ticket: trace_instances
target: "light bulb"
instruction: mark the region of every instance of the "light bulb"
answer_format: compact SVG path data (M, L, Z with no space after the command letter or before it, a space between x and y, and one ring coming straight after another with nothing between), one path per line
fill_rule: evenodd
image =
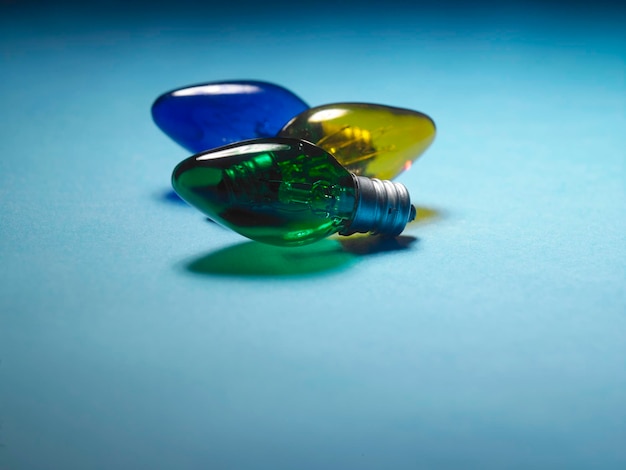
M415 209L411 204L408 190L402 184L354 175L338 163L333 156L318 146L299 139L283 138L267 138L250 140L199 153L179 163L173 171L172 182L175 191L186 201L217 222L251 239L274 245L295 246L318 241L332 234L348 235L358 232L394 236L400 234L407 223L415 218Z
M278 85L266 82L237 80L206 83L181 88L164 93L156 99L151 109L153 120L163 132L187 150L194 153L236 142L250 139L275 136L285 123L294 116L308 108L307 104L290 91Z
M278 137L289 137L307 140L321 147L335 156L342 165L355 174L383 179L392 179L411 167L412 163L428 148L434 139L436 130L433 120L425 114L407 109L364 103L336 103L307 109L289 121L278 133Z

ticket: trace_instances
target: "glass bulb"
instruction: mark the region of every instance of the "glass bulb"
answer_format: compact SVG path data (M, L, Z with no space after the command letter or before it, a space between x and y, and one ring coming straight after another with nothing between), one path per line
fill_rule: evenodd
M240 141L250 139L275 136L284 124L294 116L308 108L307 104L289 90L271 83L258 81L223 81L200 84L177 89L163 94L157 98L152 106L153 120L163 132L187 150L194 153Z
M338 161L350 171L358 175L387 179L392 179L411 167L412 163L427 149L435 138L436 130L433 120L423 113L406 109L366 103L338 103L311 108L294 117L279 131L278 136L304 139L321 147L335 156Z
M411 205L408 191L402 184L354 175L337 162L333 156L318 146L302 140L286 138L266 138L246 141L199 153L183 161L173 170L172 183L175 190L184 200L214 220L251 239L275 245L294 246L315 242L335 233L347 235L359 232L395 236L401 233L407 223L415 218L415 208Z

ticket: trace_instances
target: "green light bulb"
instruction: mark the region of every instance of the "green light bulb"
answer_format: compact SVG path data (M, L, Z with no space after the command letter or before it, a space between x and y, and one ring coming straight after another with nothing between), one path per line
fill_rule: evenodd
M184 200L217 222L253 240L275 245L294 246L315 242L335 233L349 235L358 232L394 236L399 235L407 223L415 217L415 208L411 205L408 191L402 184L354 175L340 165L333 156L321 148L306 141L288 138L267 138L244 141L197 154L183 161L173 170L172 183L175 190Z

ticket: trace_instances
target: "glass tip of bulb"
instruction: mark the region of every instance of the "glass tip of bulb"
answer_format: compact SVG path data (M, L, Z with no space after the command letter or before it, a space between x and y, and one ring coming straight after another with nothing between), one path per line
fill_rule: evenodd
M357 201L353 219L344 231L340 232L341 235L349 235L357 232L377 234L385 236L397 236L403 231L407 223L415 219L416 213L415 207L411 204L409 192L405 186L395 182L360 176L354 176L357 190Z

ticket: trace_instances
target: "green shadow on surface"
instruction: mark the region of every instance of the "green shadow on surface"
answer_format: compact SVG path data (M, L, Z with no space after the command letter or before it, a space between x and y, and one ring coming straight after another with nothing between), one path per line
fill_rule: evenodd
M290 277L322 274L345 269L357 262L364 255L409 249L418 239L410 236L400 236L392 239L373 236L337 239L333 238L300 247L277 247L252 241L239 244L212 252L190 261L185 266L188 271L195 274L246 277Z
M310 245L299 247L280 247L249 241L211 252L187 262L184 267L188 272L201 275L246 277L293 277L318 275L346 269L359 261L365 256L407 250L420 240L416 237L405 234L392 238L387 238L362 234L357 234L347 237L335 236ZM419 206L417 210L416 219L406 226L409 228L433 222L444 216L440 210Z
M186 265L187 270L196 274L233 276L265 276L282 277L309 275L338 270L346 267L356 260L356 256L343 250L340 243L335 240L324 240L317 243L300 247L278 247L251 241L238 244L210 253L193 260Z

